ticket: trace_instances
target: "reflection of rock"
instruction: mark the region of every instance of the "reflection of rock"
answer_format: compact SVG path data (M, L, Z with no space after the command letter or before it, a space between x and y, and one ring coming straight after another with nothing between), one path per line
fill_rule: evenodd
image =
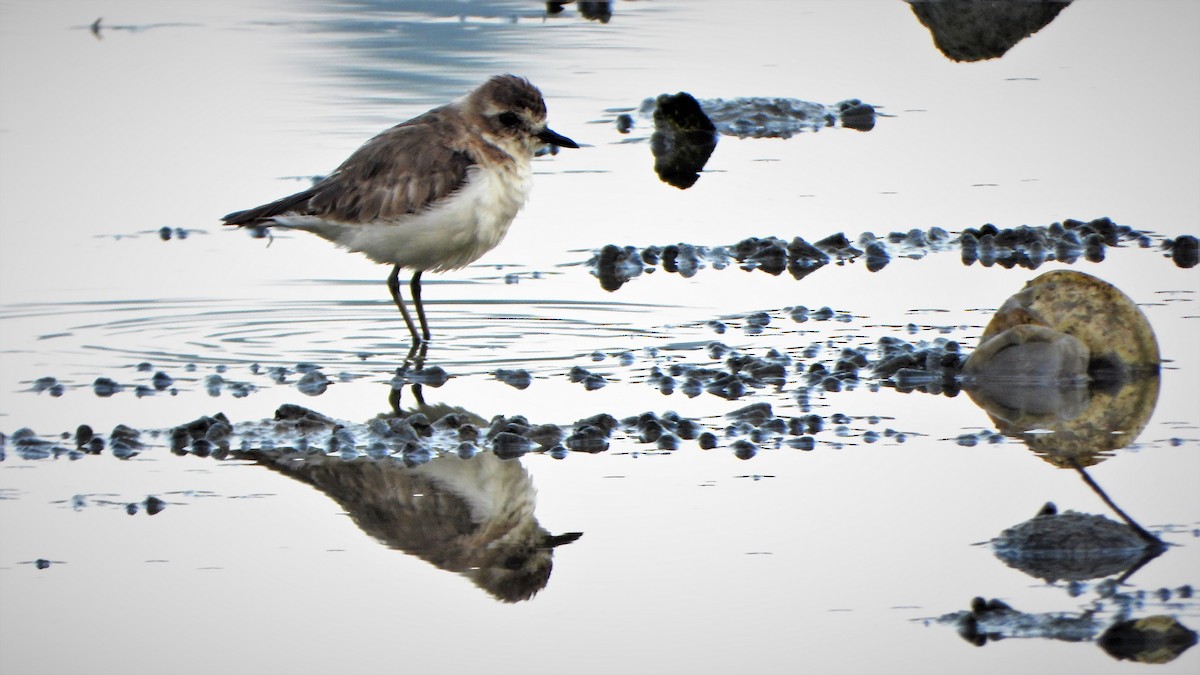
M992 543L996 555L1009 566L1046 581L1096 579L1124 572L1162 552L1162 547L1146 540L1132 527L1101 516L1070 511L1058 513L1053 504L1047 504L1037 516L1004 531Z
M643 270L642 260L637 251L631 247L622 248L614 245L606 245L592 261L594 273L599 279L603 289L610 292L615 291L632 278L641 274Z
M1099 644L1106 652L1115 658L1133 660L1141 663L1162 664L1170 662L1197 643L1197 634L1171 617L1159 615L1135 620L1121 621L1110 626L1099 638Z
M1108 216L1085 221L1068 219L1045 226L1022 225L1014 228L1000 228L990 223L982 226L965 228L958 239L963 263L968 266L977 262L986 267L997 265L1007 269L1019 266L1034 270L1051 259L1071 265L1081 259L1096 263L1104 261L1107 248L1127 244L1148 248L1154 243L1150 233L1115 223Z
M1135 620L1118 620L1096 637L1106 622L1096 608L1077 613L1052 612L1048 613L1028 613L1017 610L1001 600L977 597L972 600L969 611L961 611L939 617L936 622L955 626L964 639L977 646L1005 639L1048 639L1069 642L1097 642L1112 658L1133 660L1143 663L1169 663L1197 643L1196 634L1173 618L1161 615Z
M985 329L980 346L963 365L963 385L975 402L987 411L1003 434L1023 437L1025 443L1055 463L1066 466L1095 464L1099 454L1128 445L1144 428L1157 401L1159 354L1154 332L1143 314L1127 296L1100 279L1075 271L1054 271L1036 277L1001 307ZM1024 434L1034 428L1051 433Z
M662 181L684 190L694 184L716 145L716 135L714 126L695 99L687 93L681 92L674 95L661 95L656 99L653 115L655 130L651 138L651 149L655 159L655 170Z
M241 436L243 449L232 453L317 488L337 502L363 531L386 545L466 577L498 599L509 603L529 599L546 585L551 573L553 548L580 538L580 532L553 536L534 517L535 491L530 477L518 461L501 459L508 438L520 439L513 421L498 417L486 434L494 452L478 452L472 439L484 442L480 419L463 411L429 407L405 417L379 417L364 431L297 406L283 406L274 420L232 428L222 416L203 418L172 431L175 447L204 442L228 447L230 438ZM538 429L525 426L528 438L536 437ZM366 447L365 454L358 451L361 440Z
M997 599L985 600L980 596L972 600L970 611L958 612L940 617L938 622L955 625L960 635L967 641L977 646L984 646L989 642L1009 638L1033 638L1050 639L1069 642L1084 642L1093 640L1101 625L1092 613L1087 612L1077 615L1058 613L1035 614L1022 612Z
M914 13L922 24L930 30L936 46L945 56L956 61L977 61L1000 57L1019 42L1049 24L1071 2L1050 2L1043 0L909 0Z
M731 99L707 99L700 102L700 106L721 134L745 138L787 138L804 131L817 131L823 128L839 126L865 132L873 129L876 117L875 107L858 99L849 99L830 105L816 103L790 98L768 97L748 97Z
M1188 269L1195 267L1198 263L1200 244L1195 236L1189 235L1180 235L1174 239L1164 242L1164 247L1170 250L1172 259L1178 267Z
M832 104L822 104L793 98L771 97L742 97L730 99L709 99L697 100L686 94L671 96L665 94L654 99L645 99L637 110L638 118L653 117L656 129L660 129L660 114L665 113L667 119L677 118L684 128L712 129L719 134L744 138L789 138L801 132L817 132L824 128L841 127L865 132L874 128L877 115L875 107L858 99L848 99ZM622 133L629 133L636 123L632 115L627 113L616 116L617 129ZM699 122L699 116L703 116L703 122Z
M744 271L759 270L775 276L786 270L800 280L828 262L842 263L863 261L869 271L878 272L896 258L920 259L931 253L954 250L959 251L964 265L1036 269L1051 261L1073 264L1085 260L1096 263L1104 261L1108 247L1151 249L1157 244L1177 266L1187 267L1196 265L1196 239L1189 235L1169 238L1115 223L1110 218L1102 217L1087 221L1068 219L1048 225L999 228L992 224L965 228L957 238L937 227L876 235L871 232L862 232L853 240L841 232L810 243L797 236L790 242L775 236L749 237L733 245L711 246L683 243L666 246L619 246L630 259L639 255L638 270L652 271L661 261L663 270L689 277L701 268L724 269L734 259ZM589 264L595 265L600 256L594 255Z

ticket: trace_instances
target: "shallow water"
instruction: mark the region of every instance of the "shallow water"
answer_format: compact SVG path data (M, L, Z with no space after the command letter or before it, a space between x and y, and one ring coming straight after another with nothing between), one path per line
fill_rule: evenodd
M587 21L574 3L555 16L534 3L171 3L14 2L0 6L0 429L6 435L0 480L0 668L7 672L669 672L1194 672L1195 648L1162 665L1119 662L1097 646L1098 633L1121 619L1165 615L1197 631L1200 552L1198 272L1174 264L1160 242L1199 232L1200 130L1178 118L1200 102L1200 10L1189 3L1076 3L998 60L950 62L904 3L613 3L609 22ZM545 92L552 127L586 146L535 160L536 191L502 245L465 271L426 276L425 296L435 337L425 365L444 368L449 381L422 390L431 422L453 407L485 429L496 414L564 428L595 415L688 420L719 438L713 450L684 435L667 451L635 419L614 429L604 453L533 451L495 471L532 480L539 528L583 536L553 549L553 574L531 600L505 604L458 573L420 559L411 540L372 532L350 499L375 493L282 473L259 451L279 407L296 404L342 422L361 441L384 412L409 339L383 284L388 270L302 234L278 233L271 242L219 227L220 215L282 196L329 170L376 131L454 97L498 71L525 74ZM880 338L972 351L995 309L1040 272L1070 268L1103 278L1136 301L1154 328L1164 362L1154 413L1133 443L1086 469L1113 501L1170 547L1131 575L1049 583L1006 565L984 544L1044 505L1118 518L1077 473L1042 460L965 396L908 391L865 367L833 388L804 378L814 364L834 370L846 347L877 363ZM816 240L940 228L952 236L990 222L1004 228L1104 217L1150 235L1106 248L1103 261L1021 267L963 265L960 248L893 249L889 264L872 273L863 257L832 262L800 280L708 261L690 277L657 268L606 292L588 264L604 245L730 247L749 237ZM703 100L764 96L830 103L858 97L881 113L869 133L833 127L782 139L721 137L694 185L684 191L658 181L645 122L622 135L616 117L661 94L685 91ZM974 596L999 599L1023 613L1095 618L1094 630L1075 641L1021 633L977 648L939 618L968 610ZM746 378L741 396L684 386L697 369L725 372L732 354L784 364L783 382ZM171 429L221 412L235 429L230 452L172 452ZM329 453L353 466L377 464L404 495L419 490L402 461L371 459L367 442ZM765 402L783 422L816 414L824 426L804 434L739 422L737 411ZM78 452L73 434L84 423L109 442L118 423L140 431L139 448ZM496 372L524 370L530 385L518 389ZM530 490L513 488L500 501L526 504ZM429 473L461 460L447 456L420 465ZM416 391L404 386L399 405L416 406ZM44 443L18 442L24 427Z

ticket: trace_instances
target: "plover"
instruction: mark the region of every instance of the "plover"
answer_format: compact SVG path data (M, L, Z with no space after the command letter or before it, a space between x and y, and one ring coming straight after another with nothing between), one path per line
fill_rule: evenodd
M499 244L528 196L532 185L531 157L547 145L577 149L578 144L546 127L546 107L540 91L526 79L512 75L495 76L461 98L388 129L365 143L332 173L308 189L261 206L223 216L226 225L287 228L308 231L349 250L362 253L377 263L394 265L387 285L412 337L414 350L431 339L421 299L420 279L423 272L462 269ZM409 287L421 327L419 334L401 296L399 276L401 269L414 270Z

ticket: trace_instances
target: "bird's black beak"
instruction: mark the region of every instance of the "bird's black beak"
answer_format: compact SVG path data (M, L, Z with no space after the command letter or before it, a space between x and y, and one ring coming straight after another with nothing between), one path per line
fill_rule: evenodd
M558 535L551 535L547 534L543 543L543 548L552 548L571 543L579 539L584 534L581 532L574 532Z
M548 128L535 135L538 139L548 144L561 147L572 148L579 148L578 144L569 138L561 135Z

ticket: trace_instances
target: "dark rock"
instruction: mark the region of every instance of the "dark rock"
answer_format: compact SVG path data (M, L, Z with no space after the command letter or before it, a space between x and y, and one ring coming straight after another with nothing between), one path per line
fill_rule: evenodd
M748 423L752 426L759 426L774 417L771 404L766 402L761 402L746 406L726 414L726 416L735 421L743 421Z
M564 444L571 451L593 454L606 451L609 447L609 433L598 427L589 424L577 425L574 432L565 439Z
M109 397L116 393L120 392L123 388L120 384L109 378L105 377L100 377L95 380L93 384L93 390L96 395L100 397Z
M502 459L514 459L525 454L530 450L531 446L530 440L514 433L505 431L497 434L491 438L492 449L495 454Z
M734 454L738 459L747 460L753 458L758 453L758 447L753 443L744 439L740 439L731 443L730 447Z
M1198 241L1196 237L1191 235L1180 235L1173 240L1170 246L1172 259L1177 266L1181 268L1189 269L1196 266L1198 261Z
M156 515L165 509L168 503L154 496L149 496L145 499L144 504L147 514L152 516Z
M872 272L876 272L884 268L890 261L890 256L884 246L877 242L873 242L866 247L866 263L868 271Z
M673 95L660 95L657 99L653 114L655 130L650 139L651 151L655 158L655 171L662 181L681 189L690 188L698 179L700 173L715 147L717 140L716 129L695 98L683 92Z
M531 441L544 448L550 448L561 443L565 435L563 431L558 425L550 424L543 424L531 429L528 433L528 437Z
M980 2L975 0L938 0L911 3L912 10L922 25L930 30L936 47L947 57L955 61L970 62L1000 57L1019 42L1035 33L1047 25L1070 3L1037 1Z
M837 104L840 114L842 127L865 132L873 129L876 119L875 108L869 104L864 103L858 99L848 99Z
M524 369L511 370L501 369L497 369L494 374L495 378L508 385L520 390L524 390L530 386L532 379L531 375Z

